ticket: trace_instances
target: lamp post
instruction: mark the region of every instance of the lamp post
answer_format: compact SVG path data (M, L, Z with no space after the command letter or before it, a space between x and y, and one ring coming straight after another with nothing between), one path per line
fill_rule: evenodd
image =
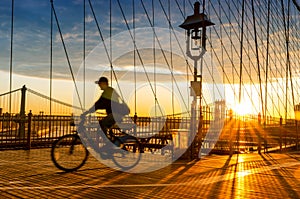
M204 12L200 13L200 3L195 1L194 6L194 14L187 17L183 23L179 27L185 29L187 34L186 45L186 55L194 61L194 72L193 77L195 78L191 82L191 95L193 96L193 100L191 106L191 133L197 133L201 135L196 136L191 146L191 153L192 159L194 154L194 149L198 146L196 142L198 138L202 139L201 130L202 132L202 122L203 118L201 100L202 102L202 73L203 57L206 51L206 27L214 25L208 18L204 13L205 7L205 0L203 0L203 11ZM199 120L198 129L196 129L196 125L197 111L198 104L197 102L199 98ZM197 63L201 59L200 72L198 75L198 67Z

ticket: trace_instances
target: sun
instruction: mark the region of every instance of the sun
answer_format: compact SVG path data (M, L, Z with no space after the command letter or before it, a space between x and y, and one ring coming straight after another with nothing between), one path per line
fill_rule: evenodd
M235 104L232 109L233 109L234 112L239 115L242 116L249 114L251 114L253 112L252 107L252 103L247 101L243 101L243 102Z

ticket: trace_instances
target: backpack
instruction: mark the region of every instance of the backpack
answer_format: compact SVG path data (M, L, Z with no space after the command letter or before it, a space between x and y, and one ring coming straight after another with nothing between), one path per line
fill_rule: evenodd
M123 115L128 115L130 113L130 109L126 103L124 102L120 104L118 105L120 105L119 109L119 113Z
M130 113L130 109L126 103L125 102L121 103L115 102L116 103L112 103L112 112L115 113L122 115L128 115Z

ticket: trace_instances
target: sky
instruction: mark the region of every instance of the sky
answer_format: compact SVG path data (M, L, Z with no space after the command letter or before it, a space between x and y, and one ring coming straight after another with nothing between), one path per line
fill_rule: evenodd
M13 46L13 72L23 75L34 75L36 77L48 77L49 73L50 47L50 1L46 0L39 1L35 0L15 0L14 9L14 23ZM83 42L83 0L69 0L65 1L54 1L54 6L67 50L72 66L76 72L82 62ZM0 70L9 71L10 57L11 9L11 0L5 0L0 2L0 24L1 28L0 40L2 48L0 52L1 54ZM54 18L53 23L53 60L55 67L54 74L54 78L68 78L68 74L65 73L65 65L66 59L64 53L61 39L57 28L57 24ZM86 50L87 54L101 42L93 16L88 3L86 3L86 15L85 19L86 25ZM109 12L109 1L91 1L94 11L98 17L98 22L102 31L104 39L110 36L109 30L109 23L110 19ZM111 35L115 35L126 30L123 19L117 6L117 1L113 1L113 5L114 9L112 19L113 26ZM136 27L149 27L146 17L140 14L141 10L140 5L136 10ZM121 3L129 21L131 24L131 6L129 6L132 1L123 1ZM159 15L157 18L157 26L165 27L166 22L160 24ZM146 6L151 1L145 1Z
M20 88L24 85L45 95L50 95L50 85L52 81L52 97L68 103L78 105L78 94L82 103L87 107L100 95L99 89L93 83L101 74L113 79L112 86L116 88L133 107L137 104L149 113L158 103L162 104L169 114L173 106L179 106L178 111L184 112L188 110L191 102L190 89L190 83L192 79L193 63L191 59L187 65L185 60L185 32L178 27L184 20L184 15L193 14L192 1L183 0L165 1L154 1L154 10L152 10L152 0L135 1L135 17L133 21L132 0L120 0L121 10L117 0L112 0L112 12L110 16L110 0L91 0L92 5L101 31L100 35L89 4L86 0L86 14L83 16L83 0L54 0L54 9L59 23L53 17L52 46L52 73L50 73L51 32L51 7L50 0L14 0L13 41L11 38L12 0L0 0L0 6L0 94L12 90ZM231 103L235 103L238 85L222 85L225 78L221 76L222 70L216 66L216 59L206 55L205 64L209 67L204 67L203 73L208 83L214 82L215 86L207 85L206 99L208 104L215 100L225 99ZM224 11L222 20L224 36L230 27L239 29L238 23L227 24L228 14L225 7L229 6L225 2L222 10L217 0L211 0L217 7L209 7L211 12ZM222 43L226 46L234 45L238 46L239 41L238 32L230 40L224 37ZM214 49L220 56L222 47L218 46L220 42L216 34L212 34L208 29L208 34L215 42ZM232 70L232 64L239 65L239 58L232 61L224 60L224 67L226 71ZM215 32L220 26L220 20L213 14L210 19L216 24L214 28ZM159 42L154 40L153 30L148 20L154 20L155 32ZM246 67L244 73L248 72L248 77L257 78L254 70L248 71ZM251 32L251 17L248 12L247 31ZM174 32L170 30L165 14L171 17L171 22ZM116 76L112 75L110 65L110 60L107 55L112 59ZM244 98L246 104L257 103L257 96L248 102L245 94ZM134 46L132 40L133 34L139 53L133 54ZM83 66L83 40L85 43L86 58ZM234 9L231 14L238 16L239 9L231 5ZM156 48L155 53L157 62L153 63L153 44ZM247 44L253 48L254 40L247 40ZM160 96L159 103L154 100L157 91ZM83 21L86 27L85 40L83 38ZM277 29L272 29L274 36L280 35ZM85 83L86 90L84 95L83 80L84 74L86 79ZM72 78L74 78L79 93L76 92ZM245 65L253 60L244 58ZM58 24L62 33L63 43L59 33ZM149 103L143 105L145 95ZM260 6L261 1L255 1L255 6ZM144 12L143 4L147 10L148 17ZM252 90L245 86L244 91ZM54 77L50 83L50 74ZM12 70L12 77L10 80L10 70ZM278 50L278 54L286 52ZM66 53L64 50L63 41L65 45ZM123 22L126 17L127 23ZM246 6L250 6L249 1ZM257 84L253 88L257 89Z
M145 68L136 68L139 85L133 85L133 54L133 46L130 34L125 24L117 1L112 1L112 17L109 13L109 1L91 1L105 42L104 46L88 3L86 3L86 15L84 19L83 12L83 0L70 0L68 1L54 1L54 9L58 19L58 23L53 16L52 51L53 55L52 62L52 97L64 101L76 103L77 97L72 80L72 74L76 81L80 93L81 101L85 100L82 94L83 80L83 21L85 19L86 31L85 47L86 51L86 76L87 92L91 92L92 97L86 97L87 104L91 104L99 94L96 85L92 84L102 73L110 77L109 69L110 61L107 57L105 48L109 48L112 39L113 61L120 64L116 68L119 84L122 84L122 76L125 82L119 92L130 94L124 97L134 104L132 96L141 91L132 92L133 87L144 88L149 91L151 97L154 87L159 90L159 86L149 85L145 87L147 83L145 74L147 70L149 80L153 82L153 64L148 54L152 55L152 40L153 34L141 4L136 4L135 33L138 48L145 49L141 54L143 62L137 59L137 65L145 65ZM51 6L50 1L27 0L23 1L16 0L14 5L13 44L11 52L11 18L12 4L10 0L0 1L0 46L0 72L1 78L0 93L8 92L10 88L10 79L12 83L12 90L20 88L24 85L29 88L47 95L50 91L50 72ZM168 22L164 19L162 10L155 15L155 24L158 36L162 42L156 45L162 45L166 51L170 51L169 42ZM182 50L178 46L171 50L179 55L173 57L174 66L179 70L174 76L183 76L187 72L184 66L181 70L179 63L185 65L185 61L180 56ZM169 65L165 66L161 61L157 61L157 65L161 64L156 73L161 75L157 77L157 82L171 82ZM122 0L121 4L131 29L133 28L132 17L132 1ZM181 30L177 27L183 20L179 13L174 13L171 18L177 30ZM177 83L177 92L186 92L186 81ZM58 25L59 25L67 52L66 56L59 32ZM157 60L162 59L164 55L157 50ZM151 1L145 1L144 5L149 8ZM184 39L184 32L176 33ZM12 80L10 76L10 69L12 69ZM168 4L164 1L164 5L167 9ZM180 40L183 47L185 40ZM163 93L171 88L164 88ZM176 5L170 4L174 10ZM110 29L110 19L112 23L112 29ZM170 53L166 52L169 60ZM152 11L148 10L150 16ZM70 63L68 64L67 55ZM9 67L12 62L12 68Z

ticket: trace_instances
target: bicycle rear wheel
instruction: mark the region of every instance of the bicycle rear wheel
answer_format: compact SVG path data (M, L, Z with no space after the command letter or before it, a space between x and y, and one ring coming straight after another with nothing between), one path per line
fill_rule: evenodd
M139 163L141 156L140 150L139 147L140 147L139 142L136 138L132 137L130 137L123 142L123 146L122 149L115 149L112 159L116 166L125 171L130 169L134 167Z
M54 164L57 168L67 172L75 171L84 165L88 157L88 151L82 143L79 136L76 134L69 134L61 137L53 143L51 151L51 157Z

